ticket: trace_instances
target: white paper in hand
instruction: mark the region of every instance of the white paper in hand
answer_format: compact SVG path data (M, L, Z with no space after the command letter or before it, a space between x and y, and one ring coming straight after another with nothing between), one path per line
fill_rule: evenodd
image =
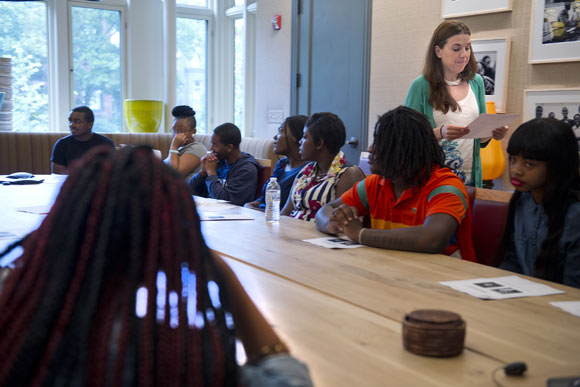
M483 138L491 137L494 129L509 125L519 115L515 114L481 114L473 121L468 126L470 132L460 139Z

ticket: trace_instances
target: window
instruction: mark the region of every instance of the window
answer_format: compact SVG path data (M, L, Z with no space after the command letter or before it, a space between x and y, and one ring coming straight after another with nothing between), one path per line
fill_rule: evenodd
M255 0L166 0L153 2L120 0L66 0L0 1L0 56L9 56L12 61L12 95L7 95L3 110L13 107L13 124L8 130L2 124L3 112L0 112L0 130L66 131L68 114L72 106L87 105L95 111L95 131L110 132L123 130L122 104L125 98L149 98L164 99L167 104L187 104L195 109L199 133L210 132L212 128L224 122L235 122L246 136L253 135L253 120ZM138 60L126 61L127 52L133 53L146 43L151 52L158 52L157 61L140 64ZM155 39L145 39L126 24L126 20L130 23L148 23L153 31L159 31ZM174 25L168 28L176 30L158 38L164 25L173 24L164 19L164 8L175 9ZM154 97L142 97L133 95L139 82L148 82L145 93ZM0 89L6 80L0 71ZM9 67L0 63L0 69ZM149 58L146 51L142 58Z
M73 106L85 105L90 107L95 115L94 132L118 132L122 131L122 69L121 32L121 11L114 10L73 6L71 10L72 31L71 38L73 71L72 75L73 83Z
M206 7L208 6L207 1L208 0L177 0L176 3L178 5L186 5L193 6Z
M234 85L234 124L238 126L243 132L244 124L243 120L244 116L244 66L244 45L243 41L244 33L244 18L235 19L234 26Z
M47 12L45 2L0 2L0 57L11 57L11 71L9 65L4 65L0 74L0 90L6 93L0 116L0 130L29 131L48 131L48 84L47 80L48 64Z
M208 21L192 18L178 17L176 23L176 98L177 105L189 105L196 111L197 129L198 133L207 133L207 94L208 78L207 73L208 41Z
M253 132L254 102L255 34L255 21L256 5L255 1L245 0L235 0L234 6L226 11L226 15L234 22L233 35L233 58L231 71L233 72L233 121L241 130L244 136L253 136Z

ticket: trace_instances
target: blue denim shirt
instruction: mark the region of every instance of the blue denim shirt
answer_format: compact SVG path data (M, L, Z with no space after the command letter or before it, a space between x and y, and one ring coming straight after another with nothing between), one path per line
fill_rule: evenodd
M530 192L524 192L516 203L513 230L513 237L500 268L530 276L534 276L535 260L547 235L548 220L541 203L537 205ZM562 282L567 285L580 288L580 202L576 202L569 207L565 220L565 227L559 243L559 255L556 262L563 270Z

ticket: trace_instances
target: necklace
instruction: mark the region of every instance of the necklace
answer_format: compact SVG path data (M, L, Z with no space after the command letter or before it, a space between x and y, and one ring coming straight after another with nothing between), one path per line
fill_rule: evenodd
M449 81L446 79L444 79L446 84L449 86L456 86L460 84L462 80L460 79L455 80L457 81Z

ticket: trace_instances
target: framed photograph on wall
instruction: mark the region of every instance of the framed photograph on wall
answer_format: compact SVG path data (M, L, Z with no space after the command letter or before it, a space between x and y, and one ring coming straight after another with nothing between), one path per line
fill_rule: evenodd
M580 87L573 89L528 89L524 90L524 99L523 120L526 121L536 117L552 117L564 121L570 125L576 132L580 131Z
M529 63L542 63L559 62L580 61L580 1L564 1L552 2L548 0L532 0L532 15L529 48Z
M503 12L512 10L512 0L488 0L484 1L478 0L442 0L441 10L442 8L442 18L452 18L464 16L476 15L490 13Z
M509 37L500 39L484 40L472 40L471 43L473 52L478 63L478 73L482 76L484 80L486 99L487 102L494 101L497 112L506 113L506 107L507 81L509 67L510 41Z

